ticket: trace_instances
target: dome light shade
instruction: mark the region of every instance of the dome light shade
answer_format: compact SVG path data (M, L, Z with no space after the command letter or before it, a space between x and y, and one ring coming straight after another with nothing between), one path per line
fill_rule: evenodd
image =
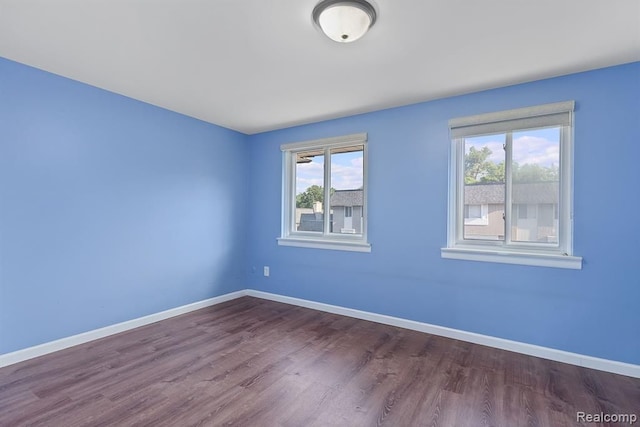
M313 11L313 19L316 24L329 38L337 42L344 43L352 42L361 38L376 21L376 12L372 5L363 0L325 0L317 4Z

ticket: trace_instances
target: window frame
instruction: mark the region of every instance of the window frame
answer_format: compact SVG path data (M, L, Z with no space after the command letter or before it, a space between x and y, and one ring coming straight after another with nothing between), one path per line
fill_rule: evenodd
M449 192L447 238L447 247L441 249L441 258L575 269L582 269L582 258L573 255L573 123L574 100L458 118L449 121L450 137ZM512 211L511 188L512 134L519 131L555 126L560 128L559 200L558 243L530 242L520 242L511 239L511 221ZM464 174L465 138L504 132L506 136L505 151L505 239L493 241L464 239Z
M283 157L282 180L281 234L277 241L279 245L336 250L363 252L371 252L371 246L368 242L367 225L368 151L368 133L358 133L349 135L326 138L307 141L282 144L281 149ZM362 234L338 233L331 233L329 225L330 221L331 159L331 149L349 147L361 144L363 148L363 189ZM296 159L297 153L311 150L324 150L324 176L323 181L324 197L323 212L330 213L323 215L324 223L323 232L300 231L295 229L296 175Z

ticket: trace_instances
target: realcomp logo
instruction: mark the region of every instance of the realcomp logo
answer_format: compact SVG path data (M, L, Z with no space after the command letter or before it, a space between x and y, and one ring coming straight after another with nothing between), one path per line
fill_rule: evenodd
M596 413L596 414L581 412L577 412L577 422L586 423L626 423L633 426L638 419L638 414L620 414Z

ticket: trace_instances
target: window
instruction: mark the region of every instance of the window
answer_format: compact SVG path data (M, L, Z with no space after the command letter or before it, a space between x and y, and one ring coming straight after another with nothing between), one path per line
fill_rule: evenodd
M451 138L449 192L448 245L441 251L444 258L580 269L583 259L572 255L572 168L573 152L572 135L574 101L558 103L454 119L449 122Z
M488 225L488 205L484 204L464 204L464 225L477 225L484 226Z
M476 219L481 218L481 205L471 205L467 204L464 206L465 210L465 219Z
M367 210L366 197L367 134L356 134L346 136L282 145L283 157L283 185L282 230L278 243L281 245L370 252L370 246L367 241L366 214Z

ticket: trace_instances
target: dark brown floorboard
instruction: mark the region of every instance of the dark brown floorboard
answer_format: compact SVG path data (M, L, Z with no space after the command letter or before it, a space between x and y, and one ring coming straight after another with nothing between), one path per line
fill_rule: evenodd
M576 412L640 415L640 379L597 371L431 335L279 303L245 297L0 369L0 426L292 426L549 426L553 427L577 425Z

